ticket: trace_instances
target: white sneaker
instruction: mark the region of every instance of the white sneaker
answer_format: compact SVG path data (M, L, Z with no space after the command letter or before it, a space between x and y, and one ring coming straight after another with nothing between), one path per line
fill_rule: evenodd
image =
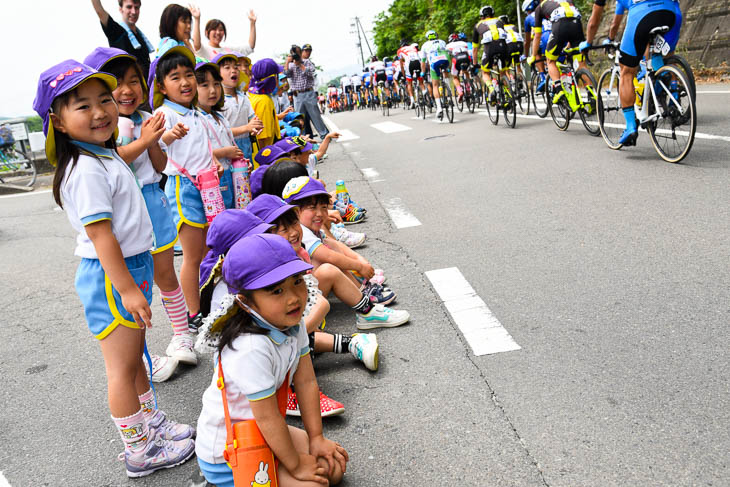
M166 354L170 357L174 357L178 362L189 365L197 365L198 361L197 356L194 351L192 338L188 335L174 335L166 350Z
M136 452L124 451L124 459L128 477L135 478L146 476L158 470L174 467L184 462L194 456L195 452L195 442L190 438L178 441L165 440L158 437L150 440L142 451Z
M346 229L343 224L333 224L331 227L331 231L334 237L340 242L345 244L350 248L356 248L362 245L366 239L366 233L352 232Z
M364 314L357 313L356 321L356 325L358 329L364 330L385 327L397 327L409 321L410 317L409 313L404 310L395 310L376 303L368 314Z
M378 368L379 348L376 335L372 333L367 334L354 334L349 345L349 351L355 358L363 362L367 369L375 372Z
M159 383L168 380L174 373L178 365L178 360L174 357L151 355L152 363L152 374L150 375L149 365L146 357L143 357L143 362L147 371L147 376L152 382Z

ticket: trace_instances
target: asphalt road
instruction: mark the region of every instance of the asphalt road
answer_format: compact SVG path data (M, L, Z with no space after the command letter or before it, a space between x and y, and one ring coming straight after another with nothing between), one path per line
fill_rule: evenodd
M334 144L320 170L328 184L341 177L358 203L368 209L369 221L352 229L368 232L368 244L361 252L386 271L389 284L399 295L398 306L412 312L410 325L377 332L381 347L381 370L371 374L347 355L318 357L315 364L323 391L346 405L344 416L325 420L325 433L347 447L351 460L344 485L454 486L729 485L730 407L728 348L728 224L730 160L729 86L700 86L700 91L726 91L698 95L699 133L722 137L698 138L685 164L673 165L660 161L645 134L635 148L614 153L575 122L566 133L559 133L551 122L519 117L517 129L492 126L483 114L457 114L454 125L413 119L413 111L393 110L387 121L401 125L401 131L386 133L371 126L386 121L377 111L331 114L330 122L349 133L349 140ZM0 199L0 248L4 291L0 295L0 371L3 389L0 417L0 470L10 485L196 485L196 462L130 482L116 456L123 447L108 415L102 356L87 329L74 288L74 236L63 212L56 211L49 192ZM473 337L445 307L425 272L456 267L521 350L475 356ZM205 356L197 367L180 371L171 381L157 386L160 406L177 421L196 422L200 398L212 375L211 359ZM151 351L162 352L171 335L156 293L153 309L156 324L149 337ZM353 313L337 302L327 326L336 332L354 332Z

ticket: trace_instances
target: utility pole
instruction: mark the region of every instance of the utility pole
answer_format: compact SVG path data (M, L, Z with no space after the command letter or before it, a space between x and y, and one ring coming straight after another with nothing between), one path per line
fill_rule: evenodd
M355 19L351 19L350 27L356 29L356 32L350 31L351 35L357 33L358 39L356 44L359 49L361 56L362 67L365 67L364 55L363 53L360 32L358 25L359 25L359 21L358 17L353 18Z
M366 35L361 23L359 19L359 17L355 17L356 23L359 28L359 31L361 31L367 45L371 58L373 54L373 52Z
M517 12L517 20L519 33L522 35L522 29L521 12L521 8L520 1L516 0Z

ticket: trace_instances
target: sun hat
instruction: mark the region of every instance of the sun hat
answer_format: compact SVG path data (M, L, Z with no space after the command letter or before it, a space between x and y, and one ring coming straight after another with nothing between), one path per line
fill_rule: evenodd
M186 57L190 62L194 69L196 65L196 59L193 53L185 46L176 45L162 52L160 52L158 57L151 63L148 76L149 98L152 102L151 105L153 110L162 105L165 98L158 88L156 76L156 69L160 61L166 57L176 53L178 53ZM193 105L197 104L197 89L194 96Z
M215 56L211 61L216 64L220 67L222 61L226 59L232 59L236 65L238 64L239 54L236 52L223 52ZM239 88L244 81L243 76L242 77L240 72L238 78L236 88Z
M276 63L272 58L265 58L256 62L251 69L251 81L249 87L249 92L256 94L271 94L277 89L277 75L282 72L282 67Z
M116 87L117 81L115 77L107 73L100 72L89 66L72 59L68 59L49 68L40 75L35 99L33 103L33 107L43 121L43 131L46 136L45 147L47 159L54 167L57 163L57 158L54 129L50 117L53 102L57 97L74 89L90 78L96 78L104 82L112 92ZM116 140L116 128L114 137Z
M231 247L223 264L222 273L230 293L237 294L244 290L252 290L261 289L278 283L293 275L311 270L312 266L299 258L289 242L279 235L267 234L259 234L242 238Z
M269 194L262 194L258 196L247 206L247 210L254 214L266 223L272 224L282 215L292 209L296 208L296 206L287 204L284 200L277 196Z
M257 152L254 158L259 165L269 165L279 158L287 154L287 151L281 150L283 149L276 144L271 144L273 145L266 146Z
M134 66L136 70L142 86L143 97L142 104L147 101L148 94L147 81L144 76L140 67L137 62L137 58L123 50L117 48L107 47L97 47L82 61L87 65L99 71L104 71L103 67L114 59L125 58L131 59L134 63Z
M321 195L329 195L322 183L315 179L308 176L300 176L290 180L286 185L282 193L283 199L288 203L304 199L312 196Z
M206 66L211 66L220 76L220 69L219 65L215 63L204 58L198 57L196 55L196 59L195 70L196 72ZM222 89L220 99L216 103L212 108L213 110L218 111L222 111L224 104L224 94Z

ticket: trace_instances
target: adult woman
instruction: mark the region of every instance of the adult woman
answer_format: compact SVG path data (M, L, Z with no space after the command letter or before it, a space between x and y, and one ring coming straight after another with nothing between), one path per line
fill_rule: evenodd
M212 59L219 54L236 52L246 56L254 51L256 40L256 22L257 18L252 9L248 13L248 18L250 22L250 28L248 44L236 47L221 46L221 42L225 40L227 33L225 24L220 19L212 19L208 21L205 27L205 35L208 40L208 44L200 42L200 32L199 27L193 30L193 39L196 44L200 46L196 51L197 56L207 59Z

